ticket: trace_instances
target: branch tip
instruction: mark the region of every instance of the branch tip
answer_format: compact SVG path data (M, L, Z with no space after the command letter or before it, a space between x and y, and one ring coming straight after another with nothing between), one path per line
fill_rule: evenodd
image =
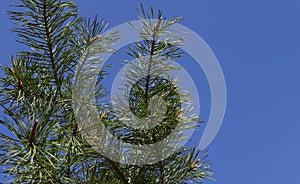
M10 66L8 68L11 73L14 74L15 74L15 73L14 69Z
M35 119L33 126L32 126L30 138L31 141L35 141L36 137L37 128L39 121L38 119Z
M199 167L198 163L200 162L200 159L198 159L192 163L191 168L191 169L195 169Z
M100 35L99 35L95 37L94 37L90 40L90 44L92 44L100 38Z
M107 117L110 112L111 111L106 111L105 113L101 115L100 119L102 119L107 118Z
M162 18L161 16L158 20L158 22L156 26L155 27L154 31L157 31L159 29L162 19Z

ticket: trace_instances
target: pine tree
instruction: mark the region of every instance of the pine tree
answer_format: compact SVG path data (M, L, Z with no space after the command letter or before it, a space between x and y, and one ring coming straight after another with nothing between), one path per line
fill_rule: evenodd
M118 38L117 32L103 34L108 25L106 21L80 17L77 13L77 5L70 1L56 0L21 0L21 5L14 6L19 10L7 12L16 25L12 31L18 34L18 41L29 48L11 57L11 66L1 66L2 75L0 79L0 104L5 115L0 122L8 131L0 131L0 162L2 166L2 173L9 177L13 183L132 183L140 184L145 183L200 183L211 178L210 165L206 152L201 153L196 147L182 147L174 153L166 158L150 164L135 165L120 163L98 152L83 136L85 127L83 120L76 118L74 106L74 95L73 86L79 71L87 72L81 69L82 62L86 62L96 54L115 52L112 45ZM149 14L142 6L138 11L139 19L142 23L139 27L133 26L139 33L143 40L128 47L128 55L134 60L123 62L131 68L126 73L127 78L123 82L124 97L115 97L113 102L119 112L114 111L111 104L102 99L108 94L101 81L107 74L105 68L99 72L95 66L94 68L99 74L95 83L95 92L96 104L92 107L83 107L97 109L100 113L96 115L119 140L136 145L148 145L163 139L173 131L183 129L196 128L191 124L199 121L198 117L188 116L189 108L183 108L183 104L189 106L190 100L188 93L183 91L177 86L177 81L167 72L181 69L173 65L182 55L180 48L184 40L170 29L172 25L182 20L182 18L164 19L160 10L156 18L153 8ZM157 106L161 107L165 114L160 124L145 131L137 128L132 128L126 124L132 120L132 115L138 118L148 118L147 122L143 121L142 125L151 125L150 117L159 113ZM159 150L155 150L152 155L141 155L150 158L160 158ZM116 113L121 113L124 118L118 120ZM105 135L100 134L98 141L104 140ZM167 146L159 149L173 149Z

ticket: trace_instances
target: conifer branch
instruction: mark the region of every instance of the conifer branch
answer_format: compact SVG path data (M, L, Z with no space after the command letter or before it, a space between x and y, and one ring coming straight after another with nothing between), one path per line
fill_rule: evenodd
M15 5L23 10L9 12L12 20L16 21L16 26L13 30L19 37L19 42L29 47L30 51L17 52L16 59L12 58L12 67L0 67L4 72L6 76L0 78L0 106L5 109L4 114L10 117L0 120L0 124L7 127L13 137L0 133L0 164L6 167L6 174L13 179L14 183L121 183L125 184L134 183L158 183L162 184L179 183L184 183L189 180L202 181L210 176L208 164L204 159L196 160L195 151L189 152L179 151L166 158L162 158L162 151L157 146L150 155L145 154L141 156L157 157L160 161L154 164L150 164L130 166L119 163L96 152L92 145L88 145L74 117L74 112L72 104L72 85L77 83L78 75L85 74L92 74L91 70L86 71L81 67L95 63L93 57L101 53L113 52L112 44L118 39L116 33L101 34L107 26L106 22L77 17L77 6L69 0L21 0L22 5ZM160 141L177 126L177 119L180 118L184 120L182 127L194 120L185 117L186 112L182 112L181 100L185 100L173 86L169 79L168 72L179 69L165 61L175 61L182 56L179 48L183 40L180 35L171 32L170 26L182 20L181 17L162 21L161 10L158 14L159 19L154 21L154 12L151 7L151 15L140 6L139 17L143 29L137 29L142 38L142 42L137 42L134 48L130 49L132 58L139 59L143 56L147 56L146 60L137 60L139 65L128 72L128 79L125 83L134 93L126 93L133 104L132 109L144 116L149 109L147 105L152 97L160 94L164 100L168 102L166 117L161 124L152 129L144 130L135 129L125 125L122 119L117 119L114 111L105 111L97 115L116 136L128 143L139 144L152 144ZM104 73L100 73L95 90L97 94L96 98L106 94L102 89L101 83ZM108 105L97 102L96 108ZM128 105L124 103L120 108L128 110ZM151 76L158 73L168 77ZM31 117L39 117L40 121L36 119L32 122ZM140 77L141 73L143 78L136 83L136 79ZM98 72L96 66L93 71ZM111 109L109 105L107 109Z
M52 40L49 29L48 17L49 15L47 13L47 8L46 4L47 0L42 0L43 12L43 19L45 28L44 32L45 30L47 44L50 60L54 75L54 77L57 87L58 91L61 92L61 85L59 81L59 78L57 72L56 64L53 52Z
M116 175L121 181L123 184L129 184L127 181L126 177L125 176L121 171L115 162L111 160L108 158L106 158L106 159Z
M162 19L162 17L159 17L158 23L156 24L154 28L152 40L150 54L150 58L148 68L147 70L145 94L145 100L147 100L148 101L149 85L150 80L151 76L151 70L153 59L155 47L155 45L157 41L157 32L160 26ZM162 184L165 184L164 173L164 167L162 161L160 161L158 162L160 173L160 179ZM156 142L155 133L153 135L153 141ZM156 150L156 152L159 152L159 150Z
M159 17L158 23L155 26L153 32L151 47L150 53L150 57L147 71L146 82L145 96L145 100L148 100L148 96L149 86L151 69L152 65L154 52L155 48L155 45L157 41L157 32L160 26L162 19L162 17Z

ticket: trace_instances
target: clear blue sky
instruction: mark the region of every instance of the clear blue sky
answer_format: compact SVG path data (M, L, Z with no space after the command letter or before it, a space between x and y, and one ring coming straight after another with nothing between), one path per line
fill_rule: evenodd
M135 8L142 2L145 7L152 6L156 9L162 9L166 17L181 16L187 18L182 24L197 32L208 44L214 52L222 66L226 81L228 97L228 103L225 118L221 129L216 138L209 147L209 157L214 163L213 167L218 181L211 183L228 184L296 184L300 183L300 90L300 0L260 0L244 1L238 0L216 1L212 0L166 1L159 1L147 0L142 1L92 0L78 0L74 1L79 5L79 13L84 16L93 16L97 14L101 17L109 21L111 27L136 18ZM0 5L0 23L1 27L0 42L0 64L9 63L9 57L21 48L19 44L15 42L16 35L10 31L12 24L5 12L12 9L7 5L18 1L14 0L1 0ZM207 106L202 113L205 120L208 116ZM206 99L200 95L201 100L205 103Z

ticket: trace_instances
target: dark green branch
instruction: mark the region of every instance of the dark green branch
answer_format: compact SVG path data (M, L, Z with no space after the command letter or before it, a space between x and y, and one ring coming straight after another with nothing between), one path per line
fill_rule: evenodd
M162 19L162 17L160 17L157 24L154 28L154 33L153 33L151 46L150 55L149 65L148 66L146 79L145 100L148 100L149 87L151 70L153 59L153 58L155 47L156 42L157 38L157 32L160 26ZM160 175L160 179L162 184L165 184L164 173L164 169L162 161L159 161L158 166L159 164ZM153 141L156 142L156 139L154 134L153 137ZM155 151L158 152L158 150Z
M156 26L154 28L154 32L152 38L151 48L150 53L150 58L148 67L147 72L146 81L145 98L146 101L148 97L149 86L150 80L150 75L153 59L154 52L156 40L157 40L157 32L161 22L162 18L163 17L160 17L158 22Z
M121 182L125 184L129 184L127 181L126 177L124 175L120 170L114 161L113 161L108 158L106 158L106 159L113 170L114 172L121 181Z
M49 51L49 55L51 63L52 69L53 69L54 77L57 87L60 93L61 84L59 83L59 79L58 77L56 65L54 56L53 49L52 41L48 25L49 23L47 19L47 11L46 0L43 0L43 17L45 29L47 45Z

